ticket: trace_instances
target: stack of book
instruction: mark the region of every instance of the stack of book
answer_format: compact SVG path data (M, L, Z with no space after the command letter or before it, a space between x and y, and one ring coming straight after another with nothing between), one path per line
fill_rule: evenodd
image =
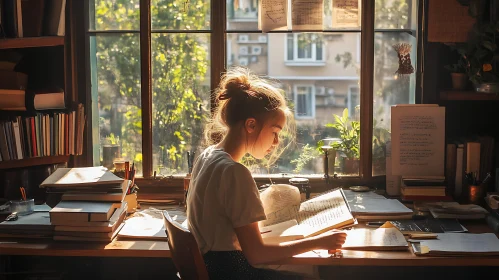
M46 179L39 187L46 188L48 193L61 193L61 200L49 213L51 225L55 226L54 233L54 240L95 241L109 242L113 240L123 225L123 221L126 215L127 205L124 198L130 185L130 180L123 179L115 175L104 167L87 167L83 168L59 168Z
M446 195L446 183L445 176L421 176L417 177L411 176L405 177L403 176L401 180L401 190L402 200L407 201L439 201L452 199Z

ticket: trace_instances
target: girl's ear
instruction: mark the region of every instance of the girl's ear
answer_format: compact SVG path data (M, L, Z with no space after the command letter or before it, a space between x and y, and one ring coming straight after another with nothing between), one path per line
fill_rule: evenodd
M256 131L256 119L254 118L247 118L245 122L245 129L247 133L252 133Z

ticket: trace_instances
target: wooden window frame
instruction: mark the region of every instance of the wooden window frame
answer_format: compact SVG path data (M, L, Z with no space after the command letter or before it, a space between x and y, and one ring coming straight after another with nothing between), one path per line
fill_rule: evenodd
M375 3L371 0L362 0L360 40L360 60L362 64L360 74L360 105L362 109L360 113L361 132L360 143L360 167L359 176L346 177L330 180L330 185L326 185L323 176L308 176L312 184L320 189L338 185L367 184L384 188L384 176L372 176L373 91L374 51L374 21ZM152 105L151 56L151 0L140 0L140 23L141 69L141 92L142 104L146 104L142 109L142 121L143 127L142 144L142 151L144 159L149 159L143 161L143 177L137 180L146 190L151 187L163 186L177 188L182 185L183 176L179 175L163 177L153 177L152 145L146 143L152 143ZM210 57L222 57L218 55L223 53L223 59L211 60L210 70L211 74L210 87L215 90L220 81L221 75L226 69L226 41L228 33L262 33L258 31L227 30L226 1L211 0L211 30L204 30L196 33L207 33L211 34L210 51ZM89 43L90 33L99 33L89 31L89 5L87 1L81 1L79 13L83 15L82 24L77 27L77 40L84 43L84 47L75 47L75 52L80 63L75 69L79 69L84 75L79 75L79 96L88 109L91 103L89 64ZM424 34L423 29L426 20L424 14L428 0L412 0L417 1L418 11L417 15L418 25L417 30L407 30L407 32L418 32L418 39L417 53L419 57L416 76L416 103L421 101L423 55L422 50ZM92 152L92 121L87 119L85 137L84 155L75 160L75 166L91 166L93 161ZM282 174L276 177L271 177L255 174L254 178L258 183L281 182L286 182L294 174ZM359 30L340 30L336 31L324 31L324 33L351 32L359 32ZM217 103L212 94L210 102L212 113ZM404 32L404 30L397 29L393 32ZM392 31L390 30L375 30L379 31ZM274 33L282 33L281 30Z

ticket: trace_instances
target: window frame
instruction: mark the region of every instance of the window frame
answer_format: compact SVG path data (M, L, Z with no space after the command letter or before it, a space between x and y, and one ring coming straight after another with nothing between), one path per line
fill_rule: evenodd
M317 45L315 42L311 42L311 58L299 58L298 55L299 46L298 45L298 35L308 34L306 33L288 33L284 38L285 42L284 46L286 51L284 53L284 59L285 65L290 66L326 66L325 55L325 49L324 42L322 42L321 55L322 59L318 60L317 57ZM293 43L292 50L293 58L289 60L289 54L288 41L290 40L289 36L292 35L293 37L292 39ZM316 36L314 33L312 36Z
M330 33L359 32L360 57L355 59L363 62L360 72L360 84L359 89L361 109L360 116L361 126L360 161L360 169L359 176L345 177L337 183L367 184L371 182L381 182L379 178L384 176L372 177L372 139L373 103L374 33L379 31L394 32L407 32L411 34L418 34L417 41L417 50L418 62L416 66L416 103L420 103L422 85L421 81L423 61L422 50L424 39L423 33L425 0L415 0L418 11L416 15L417 25L412 29L374 30L374 2L370 0L360 0L362 4L361 15L361 30L349 30L321 31L325 34ZM85 57L84 70L77 79L85 84L78 93L79 99L85 101L86 106L90 111L92 107L89 59L90 43L90 37L97 33L116 34L129 32L140 34L141 74L141 90L142 104L146 104L142 109L142 150L144 158L143 165L143 177L136 180L147 189L150 186L167 185L165 186L181 185L182 174L160 178L153 175L152 140L152 105L151 58L151 34L155 32L151 26L151 0L140 0L140 30L108 30L100 32L89 30L90 15L92 10L89 6L92 1L85 2L81 11L84 23L80 30L73 30L84 44L85 48L75 48L75 53ZM194 31L180 30L166 30L165 33L209 33L211 38L210 47L211 62L210 66L211 78L210 85L212 89L216 88L220 81L221 76L214 73L223 73L226 68L227 44L226 35L230 33L263 33L259 31L235 30L227 30L227 5L226 1L211 0L211 28L207 30ZM75 166L91 166L93 161L92 134L92 120L87 120L84 154L74 160ZM324 178L320 176L305 176L310 178L312 184L324 185ZM281 174L270 178L274 181L283 180L294 176L290 174ZM256 182L270 180L268 175L254 174ZM212 113L217 103L212 95L210 104ZM337 181L333 180L330 184L334 186ZM285 53L287 61L287 47ZM323 47L323 60L325 47ZM291 30L284 33L292 33ZM224 57L220 59L212 58Z
M310 96L310 104L305 104L310 106L311 107L307 109L307 115L298 115L298 111L295 111L295 118L300 120L313 119L314 119L316 114L315 109L316 99L315 101L316 87L314 84L303 84L299 83L293 85L293 93L295 105L295 108L298 108L298 95L303 93L298 93L298 88L302 87L307 88L308 92L302 95L305 95ZM308 111L310 110L310 114L308 114L309 112Z

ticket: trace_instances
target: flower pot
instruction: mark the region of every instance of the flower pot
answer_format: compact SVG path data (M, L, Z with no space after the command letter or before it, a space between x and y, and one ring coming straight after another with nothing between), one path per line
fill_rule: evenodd
M468 79L467 75L464 73L451 73L452 83L453 89L459 90L463 90L466 87Z
M452 83L453 89L459 90L463 90L466 87L468 79L466 74L464 73L451 73Z

